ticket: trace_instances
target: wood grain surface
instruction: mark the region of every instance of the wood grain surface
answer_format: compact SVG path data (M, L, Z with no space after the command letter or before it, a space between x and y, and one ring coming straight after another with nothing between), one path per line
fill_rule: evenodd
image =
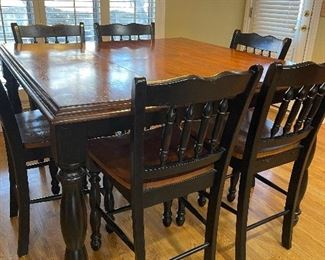
M5 45L0 47L0 53L5 64L9 64L14 75L19 75L19 80L25 89L52 124L58 124L69 121L82 121L109 117L121 110L130 109L131 88L135 77L145 76L149 81L162 80L184 75L195 74L201 76L211 76L227 70L241 71L246 70L253 64L261 64L266 69L273 59L252 54L245 53L223 47L182 38L175 38L171 39L160 39L152 41L129 42L107 42L97 45L90 42L85 45L76 44L62 45L55 44L19 45Z

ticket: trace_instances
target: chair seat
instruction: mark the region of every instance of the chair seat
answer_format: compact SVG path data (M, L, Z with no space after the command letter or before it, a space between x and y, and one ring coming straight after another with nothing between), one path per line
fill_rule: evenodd
M108 137L90 140L88 146L88 153L90 158L102 169L103 173L111 176L116 181L129 190L131 186L131 163L130 154L131 156L130 134L120 136ZM160 142L163 128L159 127L145 132L144 141L144 162L146 166L156 166L160 165L160 161L159 156L161 144ZM151 189L182 182L184 182L204 174L213 169L213 165L202 168L201 169L183 174L179 176L175 176L164 179L148 181L144 183L144 189ZM176 152L178 143L173 140L179 140L180 130L175 127L173 133L168 160L168 162L177 162L178 157ZM193 151L194 143L191 139L187 150L185 153L185 159L193 156Z
M28 111L20 113L15 115L19 130L22 140L24 147L27 149L41 148L50 146L49 137L50 130L49 129L49 124L48 122L39 110L31 110L33 111Z
M248 134L249 128L251 121L253 110L249 110L246 114L242 123L239 135L232 156L238 159L243 159L243 156L245 147L246 139ZM299 143L293 143L289 145L276 146L262 150L257 153L257 158L262 158L280 153L287 151L299 146ZM273 121L268 119L265 122L264 127L262 131L262 138L266 138L270 137L271 130L273 125ZM280 128L277 135L275 136L281 136L283 132L283 128L281 126Z

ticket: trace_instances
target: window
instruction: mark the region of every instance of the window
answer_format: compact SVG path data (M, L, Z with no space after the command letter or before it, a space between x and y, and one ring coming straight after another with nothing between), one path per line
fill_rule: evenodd
M110 0L109 10L110 14L110 22L113 23L122 23L120 24L137 23L148 24L155 21L155 0Z
M12 41L13 37L11 29L11 23L15 22L21 25L26 25L34 23L34 17L33 0L0 0L0 13L1 17L0 24L0 42Z
M14 41L10 24L15 21L20 25L37 24L47 24L51 25L58 24L64 24L77 25L82 21L85 25L86 41L94 40L94 32L93 23L98 22L103 24L112 23L120 23L124 24L136 22L137 23L148 24L155 21L156 17L156 0L0 0L0 42ZM159 2L158 5L160 6L163 4Z
M47 24L51 25L56 24L67 24L76 25L80 23L80 22L84 22L85 26L85 30L86 40L94 40L94 35L93 24L99 21L100 0L45 0L45 9Z

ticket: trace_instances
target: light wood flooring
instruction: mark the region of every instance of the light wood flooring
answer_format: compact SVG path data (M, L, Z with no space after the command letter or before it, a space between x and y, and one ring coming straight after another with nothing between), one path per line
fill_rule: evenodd
M319 134L316 153L309 172L310 177L307 192L302 205L303 213L298 224L295 228L293 238L293 245L291 250L287 250L281 246L281 227L282 219L278 219L249 232L247 249L248 259L325 259L325 128L323 124ZM178 227L174 222L169 228L165 228L161 222L162 205L158 205L145 211L146 246L147 259L167 259L199 244L203 241L204 226L189 213L183 227ZM30 254L22 259L63 259L65 247L61 234L59 222L59 201L31 205L31 227L29 253ZM17 259L16 251L17 243L17 218L9 219L9 188L6 157L3 139L0 132L0 259ZM256 185L252 193L249 222L251 222L283 208L284 196L275 192L257 180ZM97 252L92 251L89 244L90 230L89 225L86 240L86 245L90 259L134 259L133 254L115 234L107 234L102 224L102 248ZM234 238L235 216L222 209L220 218L217 254L218 259L234 259ZM31 198L43 194L50 194L49 185L50 178L47 170L43 169L29 171L29 181L31 189ZM286 165L263 173L285 187L288 176L290 165ZM126 212L116 217L118 223L132 236L130 213ZM126 202L117 193L116 198L117 204L121 205ZM202 259L202 254L197 254L188 259ZM195 195L191 195L190 199L195 204ZM176 203L174 203L172 212L176 212ZM202 212L207 211L203 207Z

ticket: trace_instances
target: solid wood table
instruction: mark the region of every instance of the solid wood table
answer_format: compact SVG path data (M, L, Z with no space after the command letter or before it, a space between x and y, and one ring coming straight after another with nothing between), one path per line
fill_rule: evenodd
M39 44L23 45L5 44L0 47L0 53L3 63L4 76L7 81L6 85L10 99L16 104L15 112L21 111L21 106L17 100L19 83L23 87L49 121L51 128L51 139L53 150L53 155L60 169L59 176L62 185L63 193L61 203L61 228L66 246L65 259L87 259L87 253L84 245L87 223L87 214L82 191L87 139L93 137L111 134L118 129L124 127L124 118L129 117L131 90L135 77L144 76L150 81L172 78L183 75L194 74L202 76L210 76L226 70L248 70L252 64L261 64L266 71L273 59L255 55L196 41L180 38L150 41L124 42L110 42L97 45L93 43L86 43L85 47L78 44Z

